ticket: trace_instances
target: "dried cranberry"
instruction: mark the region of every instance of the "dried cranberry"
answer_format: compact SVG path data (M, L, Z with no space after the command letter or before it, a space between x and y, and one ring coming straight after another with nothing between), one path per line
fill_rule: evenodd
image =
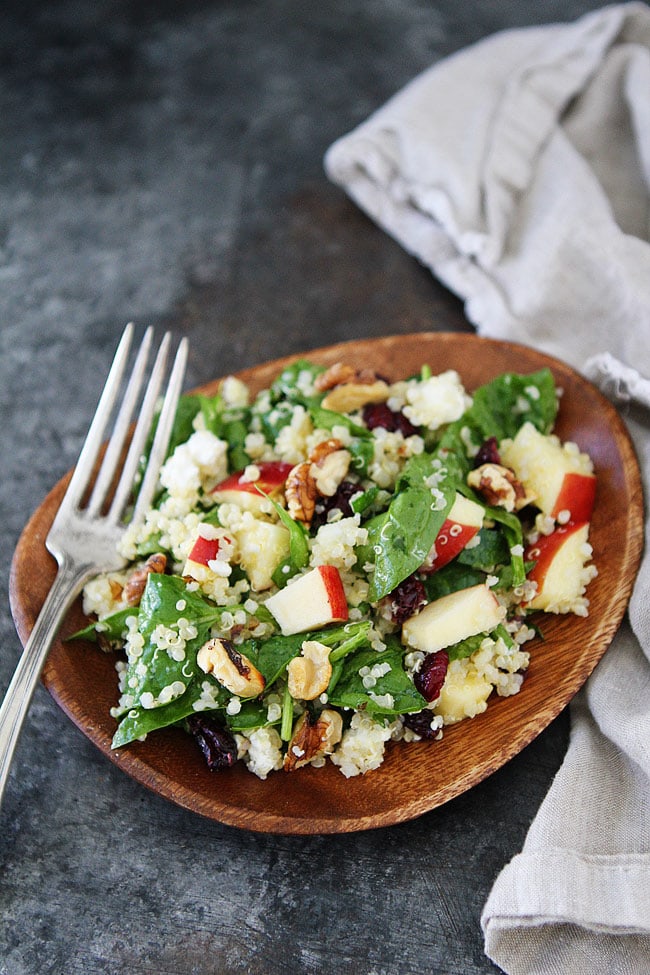
M431 740L437 738L439 734L439 729L434 729L430 726L434 716L431 710L423 709L421 712L406 714L403 718L404 725L407 727L421 738Z
M413 615L426 603L426 591L424 585L414 574L404 579L388 596L392 622L400 624Z
M488 463L501 464L498 448L498 443L496 437L492 436L485 440L479 449L474 460L474 467L478 468L482 465Z
M201 749L209 769L213 771L220 770L232 767L237 760L237 746L231 732L212 719L197 714L190 717L187 722L188 729Z
M350 505L350 499L360 491L359 484L344 480L339 486L333 496L329 497L320 497L316 505L315 510L311 523L311 527L316 530L322 525L326 523L329 511L337 509L342 512L343 518L352 515L352 509Z
M437 699L444 683L449 663L448 653L444 650L440 650L426 655L418 672L414 673L414 683L417 690L428 703Z
M401 432L405 437L416 434L418 430L401 411L392 411L385 402L365 405L362 414L364 422L369 429L373 429L381 427L391 432Z

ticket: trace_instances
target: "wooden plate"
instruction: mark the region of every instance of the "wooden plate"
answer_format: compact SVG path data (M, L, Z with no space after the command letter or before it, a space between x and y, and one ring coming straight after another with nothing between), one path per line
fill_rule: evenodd
M435 372L456 368L469 390L505 371L530 372L549 365L563 393L557 431L562 438L574 440L592 457L598 477L598 491L590 538L600 575L589 585L590 613L588 618L544 616L545 642L531 643L532 661L521 692L512 698L492 698L485 714L446 729L441 742L390 745L383 766L367 775L347 780L331 763L321 769L307 768L291 774L273 773L263 782L240 766L223 773L209 773L192 739L179 729L166 729L121 750L112 752L110 745L115 726L108 709L117 702L117 688L113 657L81 642L55 641L43 672L43 682L65 713L107 757L140 783L181 806L219 822L255 831L288 834L337 833L386 826L419 816L479 783L518 753L556 717L583 684L610 643L622 619L640 557L642 541L642 494L639 470L627 431L613 406L594 387L566 365L524 346L479 338L470 334L418 333L341 344L306 353L306 357L327 365L339 360L373 368L393 379L405 377L427 362ZM55 574L55 566L43 543L65 488L65 479L52 490L27 524L14 555L10 584L12 611L21 641L26 641ZM268 386L279 370L297 355L243 371L239 376L255 390ZM78 602L62 627L62 638L78 629L84 621ZM216 381L204 389L215 392Z

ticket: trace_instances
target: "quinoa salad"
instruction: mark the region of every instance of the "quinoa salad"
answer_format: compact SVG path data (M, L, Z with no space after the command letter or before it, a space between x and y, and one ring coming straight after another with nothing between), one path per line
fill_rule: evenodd
M222 771L241 761L257 777L331 762L348 778L380 767L390 742L429 741L434 748L448 726L485 712L491 697L518 694L547 613L588 615L587 585L596 574L588 535L597 482L589 456L552 433L561 398L548 368L526 375L506 373L469 394L456 371L435 372L426 365L414 376L394 380L340 361L329 368L301 359L282 370L268 388L254 395L236 376L223 379L216 395L182 396L155 504L140 524L126 530L119 547L128 567L93 578L83 590L83 609L92 622L77 634L116 654L115 747L133 746L161 728L178 725L193 737L209 768Z

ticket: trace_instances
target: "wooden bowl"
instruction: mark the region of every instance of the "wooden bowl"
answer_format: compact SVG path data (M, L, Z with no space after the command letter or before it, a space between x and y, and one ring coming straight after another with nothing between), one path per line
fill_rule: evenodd
M113 656L102 653L94 645L63 639L85 623L78 600L50 651L42 681L64 712L110 760L145 786L185 808L216 821L254 831L290 834L325 834L378 828L417 817L476 785L518 753L558 715L583 684L611 642L623 616L639 562L642 543L642 492L639 470L628 433L616 410L595 388L567 365L524 346L455 333L419 333L344 343L306 353L305 357L326 365L341 360L359 367L371 367L394 380L412 374L427 362L435 372L456 368L469 391L505 371L530 372L548 365L564 392L556 430L563 440L573 440L592 457L598 477L598 490L590 537L599 574L589 587L590 611L588 618L543 616L544 641L530 643L531 663L521 691L512 698L492 697L486 713L447 728L441 742L389 745L384 763L378 770L348 780L330 762L325 768L273 773L262 782L240 764L228 772L210 773L192 738L177 728L155 732L145 741L112 752L111 741L116 725L108 713L118 696ZM14 555L10 584L11 606L20 639L25 643L56 572L43 543L65 488L65 478L48 495L27 524ZM268 386L280 369L299 356L292 356L246 370L238 374L255 391ZM203 388L214 393L217 381Z

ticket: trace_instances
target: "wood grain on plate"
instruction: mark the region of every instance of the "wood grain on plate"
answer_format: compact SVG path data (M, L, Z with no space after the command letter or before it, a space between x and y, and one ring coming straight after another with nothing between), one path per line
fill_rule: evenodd
M637 463L627 431L614 407L594 387L567 366L527 347L456 333L419 333L345 343L305 353L309 359L327 365L339 360L372 368L394 380L413 374L426 362L436 372L456 368L469 391L505 371L530 372L549 365L563 393L557 431L563 440L572 439L592 457L598 477L598 491L590 538L600 575L589 585L590 611L589 618L543 616L544 642L530 643L531 663L520 694L510 698L493 697L485 714L446 729L441 742L391 745L379 770L347 780L334 765L292 773L276 772L261 782L241 765L223 773L210 773L192 739L179 729L166 729L121 750L110 751L115 724L108 711L118 697L114 660L91 644L63 640L85 622L77 601L50 653L43 674L43 682L62 709L104 754L140 783L181 806L222 823L256 831L295 834L347 832L385 826L419 816L479 783L520 751L557 716L583 684L610 643L622 619L639 562L642 540L642 491ZM12 609L19 635L25 643L53 579L56 568L43 543L65 488L64 480L52 490L27 524L14 555L10 585ZM293 356L238 373L256 391L269 385L283 366L299 357ZM203 389L215 392L217 380Z

